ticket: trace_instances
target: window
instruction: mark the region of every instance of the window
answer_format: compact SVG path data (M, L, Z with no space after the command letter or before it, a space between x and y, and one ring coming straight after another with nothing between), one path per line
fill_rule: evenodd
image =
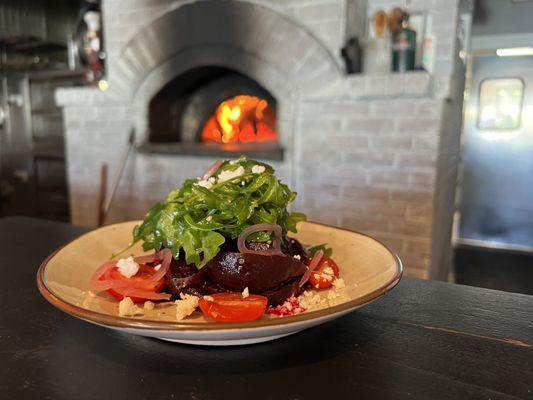
M484 130L510 130L520 128L521 111L524 87L523 80L516 78L510 78L508 79L486 79L481 82L480 87L479 101L478 128Z

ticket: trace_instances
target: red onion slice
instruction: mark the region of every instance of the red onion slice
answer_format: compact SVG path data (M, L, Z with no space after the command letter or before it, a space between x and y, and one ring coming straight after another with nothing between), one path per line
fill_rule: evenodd
M159 270L151 277L150 281L155 283L165 276L165 275L169 269L172 259L172 254L170 250L168 249L163 249L156 253L156 255L161 261L161 266Z
M203 178L205 180L209 179L216 171L221 165L224 162L221 160L217 160L212 164L208 170L204 173Z
M113 287L113 291L125 297L135 297L150 300L169 300L172 295L165 293L157 293L149 291L138 289L134 287Z
M281 241L282 229L279 225L271 223L264 223L260 224L253 225L247 228L240 234L238 238L237 243L238 248L241 253L251 253L267 255L284 255L281 251ZM274 240L272 242L272 249L266 250L256 251L248 249L246 245L246 238L252 234L257 232L261 232L266 231L273 232L275 236Z
M101 281L100 279L109 272L113 268L117 266L117 261L107 261L98 268L94 273L91 278L90 283L90 287L97 292L104 291L112 287L112 283L108 281Z
M157 262L159 262L163 259L157 254L159 253L155 253L150 255L140 256L134 258L134 261L139 264L147 264Z
M299 283L299 288L301 288L309 279L315 269L316 269L320 262L324 254L322 250L318 250L314 255L309 265L307 270L302 277Z
M96 270L91 279L90 285L94 290L99 292L111 289L120 292L130 288L139 291L136 287L134 282L122 279L113 279L111 275L112 270L117 267L117 261L108 261ZM153 262L161 259L161 268L151 277L149 281L143 283L143 285L155 283L164 277L170 266L172 258L171 250L165 249L153 255L136 257L134 260L139 263ZM103 280L99 280L103 277Z

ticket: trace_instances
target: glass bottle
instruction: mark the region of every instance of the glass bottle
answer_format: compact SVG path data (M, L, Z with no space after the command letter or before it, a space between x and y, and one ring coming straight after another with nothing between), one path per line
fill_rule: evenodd
M397 32L393 34L392 55L392 70L395 72L401 72L410 71L415 69L416 34L414 30L409 27L408 21L408 17L406 16L402 23L401 29Z

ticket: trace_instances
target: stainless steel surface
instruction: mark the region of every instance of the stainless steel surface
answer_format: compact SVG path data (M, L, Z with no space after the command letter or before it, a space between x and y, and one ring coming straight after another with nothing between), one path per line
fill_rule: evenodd
M12 73L0 75L0 108L4 110L4 121L0 125L0 215L20 215L33 216L51 219L68 220L69 214L63 139L63 124L61 110L56 106L53 98L55 89L60 86L71 86L82 79L78 75L45 72L37 74Z
M20 214L25 210L30 210L26 215L35 216L35 184L33 171L34 167L31 152L31 118L29 96L29 80L27 76L20 74L9 74L1 77L2 87L0 103L5 112L5 122L0 129L0 151L1 155L0 168L1 186L11 189L3 193L1 205L3 213Z
M47 29L46 12L45 7L40 0L32 0L23 2L15 0L3 0L0 4L0 38L25 37L32 37L45 38Z
M533 247L533 57L511 57L481 56L474 59L472 69L472 79L470 85L470 95L465 108L463 152L463 177L461 186L459 239L504 248L509 246L527 249ZM521 104L520 123L516 129L480 129L478 122L480 110L480 86L491 79L503 79L518 78L523 84L523 96ZM513 113L519 103L507 97L502 97L498 107L509 110ZM505 88L496 95L505 95Z

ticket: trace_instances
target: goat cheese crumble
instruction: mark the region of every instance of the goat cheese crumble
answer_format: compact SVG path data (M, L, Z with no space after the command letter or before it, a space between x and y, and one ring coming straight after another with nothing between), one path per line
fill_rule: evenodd
M341 278L336 278L332 283L332 284L335 289L340 289L345 288L345 283L343 279Z
M245 172L244 168L243 166L239 166L238 168L233 171L225 170L221 171L219 175L218 176L218 182L221 183L238 177L244 174Z
M180 296L181 300L175 300L176 308L176 320L180 321L189 316L194 312L198 305L199 298L195 296L181 293Z
M201 179L197 182L196 183L197 186L199 186L203 187L207 189L211 189L216 182L215 178L213 177L208 178L210 179L204 180L206 179Z
M252 173L256 174L260 174L264 172L265 172L266 169L265 166L259 165L254 165L252 168Z
M129 257L124 259L119 259L117 263L117 267L120 273L124 276L128 278L130 278L135 275L138 271L139 269L139 264L135 262L133 257L131 256Z
M246 298L249 297L250 293L249 295L249 290L247 286L243 291L242 294L242 298Z
M134 303L131 299L130 297L124 297L119 303L119 316L134 316L138 314L141 314L140 310Z

